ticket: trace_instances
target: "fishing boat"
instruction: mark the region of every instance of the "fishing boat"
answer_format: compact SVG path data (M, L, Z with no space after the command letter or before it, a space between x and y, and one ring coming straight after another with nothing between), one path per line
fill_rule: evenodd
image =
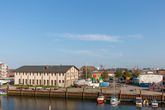
M151 102L151 106L154 107L158 107L158 103L156 99L153 99Z
M99 95L97 98L97 103L99 104L103 104L105 101L105 97L103 95Z
M115 75L113 79L113 83L114 93L113 91L114 95L112 96L111 96L110 100L110 104L114 106L117 106L120 102L121 101L117 98L119 97L116 97L115 92L116 94L116 89L115 84L116 86L115 79Z
M141 107L142 107L142 102L143 104L142 97L136 97L136 106Z

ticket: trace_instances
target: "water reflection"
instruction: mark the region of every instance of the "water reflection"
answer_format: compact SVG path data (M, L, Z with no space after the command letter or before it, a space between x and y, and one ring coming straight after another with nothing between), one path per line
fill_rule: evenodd
M137 107L134 105L122 105L122 104L118 106L112 106L109 104L105 104L99 105L95 103L97 102L92 101L88 101L74 100L56 99L43 98L23 97L1 97L0 110L111 110L109 109L114 110L165 110L164 107L160 108L142 107Z

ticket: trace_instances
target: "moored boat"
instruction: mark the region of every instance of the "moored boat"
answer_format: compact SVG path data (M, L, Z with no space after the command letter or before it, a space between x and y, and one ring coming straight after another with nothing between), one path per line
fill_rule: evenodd
M116 80L114 75L113 80L113 90L114 88L113 94L115 95L111 96L110 100L110 104L113 106L117 106L120 102L118 98L119 97L116 97L115 93L116 95L116 85L115 87L116 83L115 80Z
M6 92L2 91L0 91L0 96L6 96L8 94Z
M151 102L151 106L154 107L158 107L158 103L156 99L153 99Z
M148 106L149 104L149 102L146 98L143 102L144 107L145 106Z
M142 97L136 97L136 106L141 107L142 107L142 102L143 104Z
M103 104L105 101L105 97L103 95L99 95L97 98L97 103L99 104Z
M119 99L115 96L112 96L110 100L110 104L114 106L116 106L120 103Z

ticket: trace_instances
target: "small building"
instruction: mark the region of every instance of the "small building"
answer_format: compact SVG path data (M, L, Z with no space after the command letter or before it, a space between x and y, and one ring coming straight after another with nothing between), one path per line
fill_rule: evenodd
M79 69L76 67L72 65L47 65L45 66L23 66L19 68L14 71L14 84L17 85L25 85L42 86L52 86L67 87L71 86L75 80L78 80L78 75Z
M141 74L140 76L139 74L138 81L139 85L142 86L149 86L149 85L154 83L157 84L162 84L163 82L163 75L149 74Z

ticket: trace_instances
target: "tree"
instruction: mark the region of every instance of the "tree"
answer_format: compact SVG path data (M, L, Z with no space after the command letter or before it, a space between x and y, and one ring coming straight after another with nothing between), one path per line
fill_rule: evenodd
M132 78L132 74L127 70L123 73L123 75L126 80L128 80Z
M86 67L84 67L82 71L82 73L81 78L86 79L87 78L91 78L92 76L92 71L90 71L90 69Z
M133 73L134 78L135 77L139 77L140 73L140 70L136 69L138 70L134 70Z
M101 75L104 81L105 80L109 80L109 78L108 71L104 70L106 71L103 71L102 75Z
M115 77L119 78L123 76L123 73L121 69L117 69L115 73Z

